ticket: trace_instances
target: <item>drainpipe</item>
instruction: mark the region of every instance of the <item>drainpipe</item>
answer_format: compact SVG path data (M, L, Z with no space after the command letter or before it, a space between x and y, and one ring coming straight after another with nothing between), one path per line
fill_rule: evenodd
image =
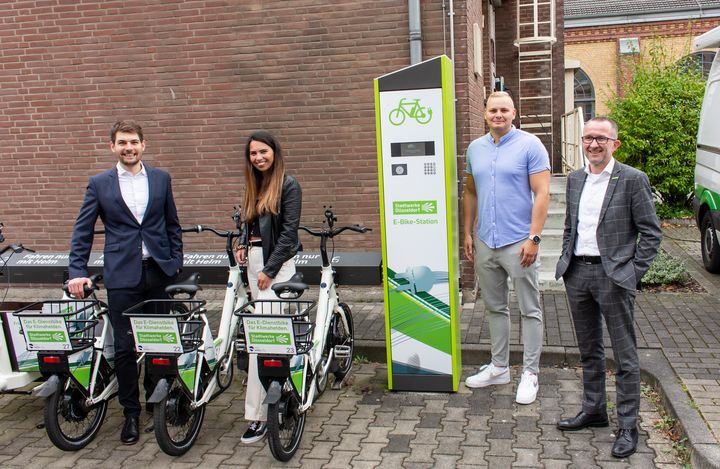
M454 43L454 15L453 0L449 0L449 13L450 21L449 19L450 27L450 59L454 61L454 54L455 50Z
M421 30L420 7L420 0L408 0L409 22L410 65L412 65L422 62L422 39Z

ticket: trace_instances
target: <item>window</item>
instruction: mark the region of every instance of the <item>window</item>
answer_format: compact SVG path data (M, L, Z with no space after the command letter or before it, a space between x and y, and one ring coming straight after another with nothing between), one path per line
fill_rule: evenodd
M679 65L684 69L697 71L701 72L704 79L707 79L715 56L715 51L701 51L690 54L679 61Z
M595 98L594 89L591 81L587 74L581 69L577 69L574 74L574 108L582 107L585 121L589 120L595 116Z

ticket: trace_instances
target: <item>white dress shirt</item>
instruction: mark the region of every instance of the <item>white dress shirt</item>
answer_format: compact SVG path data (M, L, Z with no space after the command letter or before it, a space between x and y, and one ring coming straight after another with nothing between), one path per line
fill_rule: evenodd
M149 190L147 174L145 167L141 163L141 170L135 175L123 168L118 161L117 167L119 184L123 200L139 224L143 224L142 223L148 203L149 195ZM144 242L142 242L142 253L144 259L150 256Z
M587 175L580 199L579 204L577 235L576 244L574 250L574 254L580 256L600 256L597 240L597 231L599 220L601 210L612 172L616 161L611 157L610 161L600 174L595 174L591 173L588 166L584 167Z

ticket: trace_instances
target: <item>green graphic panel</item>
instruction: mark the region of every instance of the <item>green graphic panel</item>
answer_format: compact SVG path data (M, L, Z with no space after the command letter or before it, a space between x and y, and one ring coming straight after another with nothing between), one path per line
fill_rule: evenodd
M448 340L450 332L449 311L449 306L426 292L415 294L391 290L389 294L389 318L390 328L398 331L416 340L445 353L452 353L451 341ZM387 268L389 280L395 280L395 272ZM408 283L403 279L397 279L397 284Z

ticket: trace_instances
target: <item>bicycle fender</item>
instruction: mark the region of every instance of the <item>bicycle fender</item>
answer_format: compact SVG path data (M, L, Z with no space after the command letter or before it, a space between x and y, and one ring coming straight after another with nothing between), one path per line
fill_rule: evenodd
M152 394L146 402L153 404L159 404L163 399L167 397L168 393L169 393L170 385L167 379L163 378L158 381Z
M278 381L272 381L267 391L266 397L263 403L264 405L277 403L280 400L282 392L282 387Z
M32 394L38 397L48 397L54 394L59 389L61 384L61 380L58 375L54 374L46 381L42 384L32 389Z

